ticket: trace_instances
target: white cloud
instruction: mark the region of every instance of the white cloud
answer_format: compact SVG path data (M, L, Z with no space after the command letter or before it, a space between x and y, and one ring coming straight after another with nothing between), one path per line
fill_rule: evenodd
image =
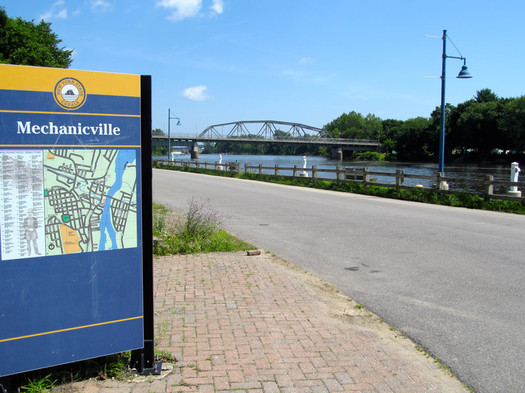
M172 10L172 12L168 19L174 21L179 21L186 18L193 17L197 15L201 9L202 5L202 0L161 0L157 2L156 6L161 7Z
M313 61L311 58L307 57L304 57L300 59L298 63L300 65L310 64L314 62Z
M56 17L58 19L67 19L67 9L63 9L57 12Z
M91 8L95 10L100 10L103 12L108 11L111 7L111 3L108 2L103 0L94 0L92 3Z
M217 14L222 14L224 9L224 4L223 0L213 0L213 3L211 7L210 8Z
M67 19L68 16L67 9L65 6L65 1L61 0L57 0L51 7L52 8L43 14L38 18L42 20L49 21L59 19Z
M165 8L171 11L168 19L176 22L188 18L200 16L206 16L201 12L204 0L158 0L155 6ZM211 0L211 4L209 8L211 11L208 16L214 16L222 14L224 11L224 0Z
M195 101L205 101L211 98L211 97L206 94L207 87L203 85L198 85L200 86L191 87L184 90L183 95L185 97L190 100Z
M51 20L53 15L51 11L49 11L42 14L40 15L38 19L41 20L47 21Z

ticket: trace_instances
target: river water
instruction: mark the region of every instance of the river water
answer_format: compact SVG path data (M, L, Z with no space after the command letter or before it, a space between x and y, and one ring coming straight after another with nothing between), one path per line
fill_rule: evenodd
M493 175L495 180L510 181L510 161L508 165L500 165L484 164L480 165L470 164L445 164L445 176L452 179L448 181L451 190L475 192L484 192L483 180L484 182L486 175ZM348 168L362 169L367 166L371 172L395 173L398 168L406 174L429 176L436 176L438 171L438 165L431 163L412 163L377 161L341 161L329 159L322 157L314 157L306 156L306 168L315 166L319 169L324 168L333 169L339 165ZM296 164L298 168L303 168L304 163L303 156L244 155L231 155L223 154L222 163L240 163L243 171L245 164L256 166L261 164L265 167L273 167L277 164L281 167L292 167ZM422 185L430 188L435 181L426 179L404 179L404 185L411 186ZM220 159L219 154L200 154L198 161L203 162L218 163ZM378 183L394 183L394 177L371 175ZM178 160L191 161L190 155L176 155L172 158ZM329 178L336 178L335 173L321 173L318 177ZM494 186L494 193L505 193L506 190L498 186ZM293 171L280 170L280 175L291 176ZM166 155L161 157L153 157L153 159L167 159ZM274 170L264 170L268 174L273 174ZM477 180L476 185L467 180Z

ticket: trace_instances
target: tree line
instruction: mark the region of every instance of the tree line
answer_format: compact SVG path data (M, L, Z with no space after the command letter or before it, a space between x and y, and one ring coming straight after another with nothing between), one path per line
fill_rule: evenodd
M445 110L446 131L445 156L450 160L477 161L514 159L524 155L525 147L525 96L514 98L501 98L489 89L482 89L471 99L456 106L447 103ZM439 139L441 120L440 106L436 108L428 117L418 117L405 120L388 119L384 120L373 114L363 115L354 111L343 114L323 127L334 138L379 140L381 144L381 154L370 154L356 153L356 157L404 161L434 161L439 153ZM215 144L209 143L204 145L205 152L212 153L257 154L270 154L329 155L329 150L324 147L290 145L275 143L253 143L219 142ZM277 131L275 139L290 139L289 135L282 131Z
M525 147L525 96L514 98L501 98L489 89L484 89L477 92L473 98L455 106L448 103L445 108L445 156L450 160L477 161L510 159L524 155ZM383 151L389 159L413 161L430 161L439 154L439 138L441 119L440 106L431 113L429 118L419 117L402 121L389 119L382 121L382 129L380 136Z
M59 46L62 41L51 29L51 24L43 21L37 24L32 21L25 21L19 17L15 18L10 18L6 13L4 8L0 7L0 63L9 64L26 65L47 67L68 68L72 62L72 56L73 50L67 49Z

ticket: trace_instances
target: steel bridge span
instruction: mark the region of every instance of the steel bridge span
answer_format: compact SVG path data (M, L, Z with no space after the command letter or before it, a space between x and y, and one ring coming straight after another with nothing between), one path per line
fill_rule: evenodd
M333 155L342 155L344 151L374 151L379 149L380 145L378 140L343 139L331 137L327 130L297 123L269 120L248 120L212 125L208 127L198 135L168 135L155 135L151 137L154 146L160 145L170 147L172 143L184 143L192 146L191 150L193 159L198 156L197 143L202 142L219 142L223 141L234 142L303 144L318 145L331 147Z

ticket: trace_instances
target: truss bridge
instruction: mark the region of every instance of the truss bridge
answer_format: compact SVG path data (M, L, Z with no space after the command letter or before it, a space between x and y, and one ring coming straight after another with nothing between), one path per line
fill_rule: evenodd
M168 148L173 143L182 143L191 144L192 159L197 157L197 143L226 141L232 142L304 144L328 146L342 156L343 150L362 151L377 151L380 146L379 140L345 139L332 137L326 130L298 123L270 120L247 120L211 125L199 134L191 136L171 135L167 136L161 135L153 135L153 145L168 145Z

